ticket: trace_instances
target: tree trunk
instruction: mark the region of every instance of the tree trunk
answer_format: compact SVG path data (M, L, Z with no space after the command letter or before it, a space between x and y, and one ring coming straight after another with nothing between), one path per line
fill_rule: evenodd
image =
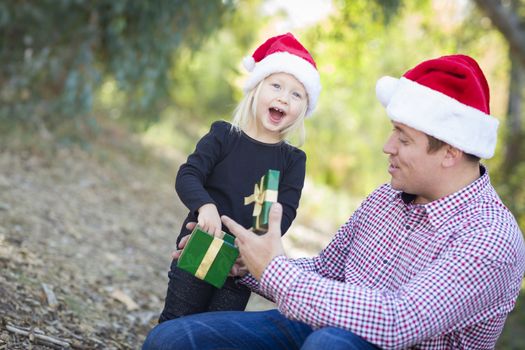
M503 142L504 149L503 160L502 164L497 175L499 185L498 189L507 206L518 218L520 222L524 220L523 216L525 212L525 188L523 185L523 179L525 175L525 108L524 104L525 98L525 66L521 64L520 60L511 52L509 56L511 64L509 94L508 109L506 123L506 136Z
M492 23L503 35L509 44L510 50L521 65L525 67L525 23L518 13L520 13L518 4L510 1L504 3L499 0L473 0L478 6L490 19Z
M473 0L477 5L490 19L493 25L505 38L509 46L509 57L511 66L509 86L509 95L505 137L501 144L504 148L502 165L498 171L494 174L499 184L498 190L505 199L507 206L518 216L518 220L522 221L525 213L525 189L523 185L523 179L525 175L525 108L524 104L525 98L525 21L522 15L524 6L521 0L516 1L486 0Z
M503 168L508 172L511 172L513 167L520 163L525 161L524 146L525 142L524 117L524 109L523 102L525 98L525 69L516 56L511 51L510 56L511 67L509 92L508 109L506 124L507 128L507 138L505 148L504 164Z

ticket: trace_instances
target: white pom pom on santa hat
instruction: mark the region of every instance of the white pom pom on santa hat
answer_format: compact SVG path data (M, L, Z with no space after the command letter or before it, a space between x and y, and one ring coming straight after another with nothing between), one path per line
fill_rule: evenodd
M396 87L398 83L399 79L394 78L389 76L384 76L377 81L376 86L376 93L377 97L383 106L387 106L391 99L393 94L396 90Z
M243 58L243 65L248 72L252 72L255 67L255 61L253 57L251 56L247 56Z

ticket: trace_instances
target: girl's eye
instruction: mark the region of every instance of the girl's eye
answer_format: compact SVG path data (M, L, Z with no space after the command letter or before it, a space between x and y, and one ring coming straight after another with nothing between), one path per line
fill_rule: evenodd
M277 89L281 88L280 87L280 84L276 83L272 83L274 84L271 84L271 86Z
M302 99L302 95L301 94L297 92L293 92L293 95L295 98Z

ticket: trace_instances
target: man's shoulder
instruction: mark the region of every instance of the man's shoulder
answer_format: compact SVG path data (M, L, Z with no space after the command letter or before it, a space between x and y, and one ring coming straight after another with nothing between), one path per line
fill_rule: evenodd
M464 211L470 214L473 219L477 218L485 224L491 226L495 224L516 224L516 221L513 215L500 198L492 186L488 185L478 196L474 197L468 202Z
M392 188L387 182L374 190L371 194L367 196L366 201L390 201L400 196L401 192Z
M455 217L455 227L461 227L463 232L461 236L463 240L467 240L472 243L477 243L480 248L480 252L495 257L502 254L510 253L514 256L519 250L521 255L525 254L522 234L515 218L508 208L503 203L492 186L488 186L485 190L466 204Z

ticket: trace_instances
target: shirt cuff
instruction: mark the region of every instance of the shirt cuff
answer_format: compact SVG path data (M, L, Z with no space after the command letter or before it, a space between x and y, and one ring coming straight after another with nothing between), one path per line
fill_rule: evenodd
M215 201L210 197L208 199L199 201L195 203L193 208L190 207L190 211L196 216L198 217L198 211L203 205L208 204L214 204L217 208L218 211L218 207Z
M249 273L244 276L238 279L238 282L244 285L245 285L254 291L257 291L259 288L259 284L257 280Z
M274 300L277 304L284 303L289 290L300 276L301 270L297 266L293 265L289 259L282 255L274 258L266 268L263 273L259 285L259 289L263 294L268 296Z

